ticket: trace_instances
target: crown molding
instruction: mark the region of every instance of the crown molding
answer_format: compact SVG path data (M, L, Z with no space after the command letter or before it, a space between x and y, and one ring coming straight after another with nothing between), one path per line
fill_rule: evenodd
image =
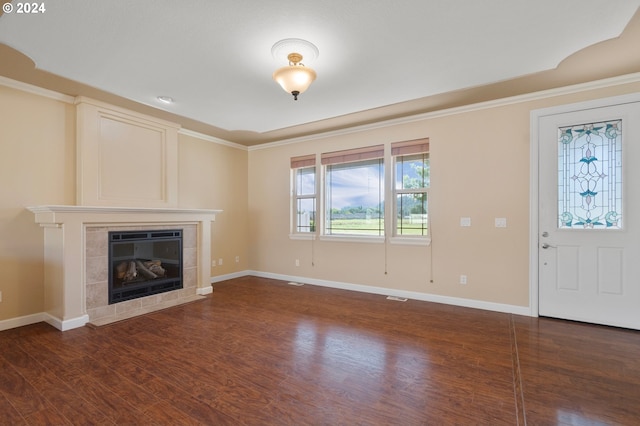
M256 150L267 149L331 137L351 134L424 120L437 118L532 101L627 84L640 82L640 72L625 75L535 92L457 107L413 115L332 131L316 133L312 135L293 138L251 146L246 146L223 139L183 128L178 129L178 133L233 148L251 152ZM51 99L71 104L75 103L78 98L5 77L0 75L0 85L45 97Z
M0 85L4 86L25 92L45 97L51 99L71 104L75 103L75 97L67 95L47 89L36 86L15 80L0 75Z
M116 109L120 110L120 108L113 105L98 101L82 96L76 97L64 94L30 84L11 79L0 75L0 85L21 91L70 104L74 104L86 102L112 109ZM178 133L190 136L211 142L230 147L247 151L246 146L187 129L180 128ZM171 123L175 126L175 123Z
M525 94L488 101L435 111L402 117L354 127L333 131L318 133L308 136L294 138L252 146L248 148L250 152L256 150L267 149L326 138L351 134L425 120L438 118L482 110L555 97L632 83L640 82L640 72L621 76L598 80Z
M182 134L188 136L194 137L200 139L210 142L229 147L246 151L249 150L247 146L239 144L205 134L191 130L181 128L178 132L178 134Z

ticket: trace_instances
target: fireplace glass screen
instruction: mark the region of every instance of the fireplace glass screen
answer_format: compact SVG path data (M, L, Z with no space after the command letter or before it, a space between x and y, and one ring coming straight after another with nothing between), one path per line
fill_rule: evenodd
M115 303L183 288L182 277L182 230L158 230L156 231L123 231L109 232L109 304Z

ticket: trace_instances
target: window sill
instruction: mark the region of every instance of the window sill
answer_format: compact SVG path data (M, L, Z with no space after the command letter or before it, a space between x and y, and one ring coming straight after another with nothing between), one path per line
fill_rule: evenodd
M375 243L379 244L385 242L385 237L379 236L349 235L326 235L318 236L314 234L293 233L288 235L290 240L314 241L318 239L322 241L346 242L367 243ZM391 237L388 239L390 244L399 245L426 246L431 246L431 237Z
M385 237L381 236L375 236L353 235L324 235L319 237L321 241L347 242L368 243L385 243Z
M293 233L288 235L291 240L316 240L316 234L310 233L306 234L302 233Z
M431 237L391 237L388 241L392 244L402 245L425 246L431 246Z

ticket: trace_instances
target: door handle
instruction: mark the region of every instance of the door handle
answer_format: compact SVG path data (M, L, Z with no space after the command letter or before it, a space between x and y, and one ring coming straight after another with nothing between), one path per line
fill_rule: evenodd
M556 248L556 247L551 245L547 243L543 243L541 247L544 249L552 248Z

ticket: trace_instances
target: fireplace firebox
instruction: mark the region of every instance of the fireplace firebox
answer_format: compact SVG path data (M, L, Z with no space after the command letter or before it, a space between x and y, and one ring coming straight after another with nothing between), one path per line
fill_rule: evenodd
M124 301L183 288L182 259L182 230L153 230L149 231L113 231L108 233L109 243L109 305Z

